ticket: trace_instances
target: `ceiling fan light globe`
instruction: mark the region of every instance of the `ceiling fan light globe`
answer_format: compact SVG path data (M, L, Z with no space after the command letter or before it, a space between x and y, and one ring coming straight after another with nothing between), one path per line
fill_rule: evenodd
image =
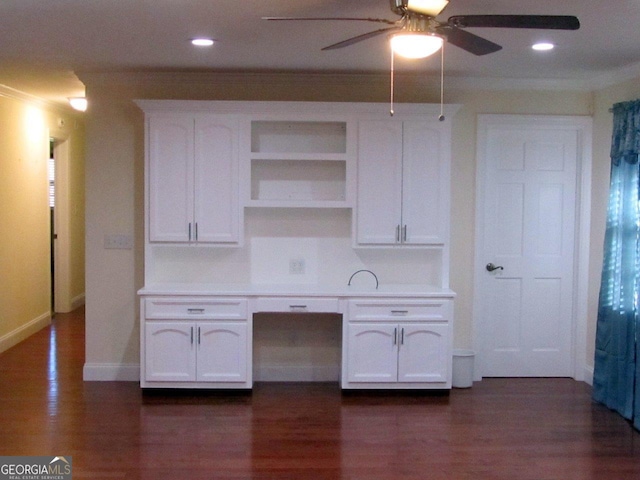
M404 33L393 35L390 40L391 47L394 53L403 57L413 59L425 58L437 52L443 46L443 39L435 35L420 33Z

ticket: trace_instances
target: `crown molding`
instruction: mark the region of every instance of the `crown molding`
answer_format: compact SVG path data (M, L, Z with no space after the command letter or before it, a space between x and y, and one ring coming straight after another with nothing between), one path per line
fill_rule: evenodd
M156 85L226 85L240 83L248 86L259 85L330 86L354 86L389 85L389 72L279 71L223 71L177 70L158 71L152 70L136 70L134 71L92 71L76 72L77 77L87 86L110 86L115 85L129 87ZM593 76L577 78L545 78L533 79L490 77L469 77L445 72L444 85L446 90L478 90L497 91L502 90L567 91L590 92L640 77L640 62L623 68ZM411 71L394 73L398 83L412 83L439 87L440 74Z
M61 106L61 105L42 98L2 84L0 84L0 96L10 98L42 108L60 114L79 116L78 113L70 107Z

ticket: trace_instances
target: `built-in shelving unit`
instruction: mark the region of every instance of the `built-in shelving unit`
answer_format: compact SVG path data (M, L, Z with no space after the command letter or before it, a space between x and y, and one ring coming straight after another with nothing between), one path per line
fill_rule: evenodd
M351 206L348 190L348 171L353 156L348 148L347 135L348 123L344 121L299 121L257 120L251 122L250 169L250 186L245 205L252 207L292 207L335 208Z
M457 106L445 107L446 121L438 121L439 105L399 104L392 119L385 104L276 102L139 101L146 117L145 202L145 284L140 293L140 371L142 388L252 388L255 370L261 380L339 380L343 389L450 389L454 292L449 290L449 201L451 120ZM270 341L280 336L268 318L272 313L299 314L294 334L282 343ZM334 328L321 340L316 334L317 315L342 316L342 337ZM374 268L381 281L349 284L348 278L357 270ZM271 334L254 342L254 319ZM314 338L313 356L304 342L305 331ZM305 355L285 358L280 352L283 347ZM253 350L273 353L253 360ZM337 365L334 353L343 351Z

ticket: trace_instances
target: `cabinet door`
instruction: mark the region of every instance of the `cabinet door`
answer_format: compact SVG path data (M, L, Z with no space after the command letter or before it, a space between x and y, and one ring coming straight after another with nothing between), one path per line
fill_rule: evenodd
M447 324L400 324L398 366L398 382L447 382L451 359L449 348L449 328Z
M247 378L247 324L240 322L197 322L197 342L198 346L197 363L197 380L211 382L245 382Z
M145 321L145 381L194 381L196 377L196 352L194 340L195 328L193 322L185 322Z
M199 242L232 243L238 242L239 233L238 188L239 184L238 173L238 126L236 120L228 117L210 115L196 118L195 127L195 227L194 238Z
M189 228L193 213L193 146L194 126L192 117L177 115L161 115L149 117L149 240L164 242L189 242Z
M402 204L403 244L439 244L444 243L444 224L447 214L446 210L447 206L443 204L444 193L442 183L443 178L441 157L442 153L441 136L437 125L428 122L406 121L403 124L403 171Z
M358 244L397 244L401 217L402 159L402 122L381 120L379 121L359 121L357 188L356 235Z
M397 364L398 350L397 346L398 328L396 324L376 323L365 323L361 324L348 324L348 340L347 376L349 382L397 382Z

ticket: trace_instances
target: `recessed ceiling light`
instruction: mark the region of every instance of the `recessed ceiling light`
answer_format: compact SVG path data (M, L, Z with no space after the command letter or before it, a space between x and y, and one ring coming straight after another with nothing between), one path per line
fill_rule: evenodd
M201 37L199 38L195 38L191 40L191 43L195 46L211 46L214 44L214 40L210 38L205 38Z
M551 43L544 42L540 42L533 45L532 44L532 49L539 51L546 51L554 49L555 45Z

